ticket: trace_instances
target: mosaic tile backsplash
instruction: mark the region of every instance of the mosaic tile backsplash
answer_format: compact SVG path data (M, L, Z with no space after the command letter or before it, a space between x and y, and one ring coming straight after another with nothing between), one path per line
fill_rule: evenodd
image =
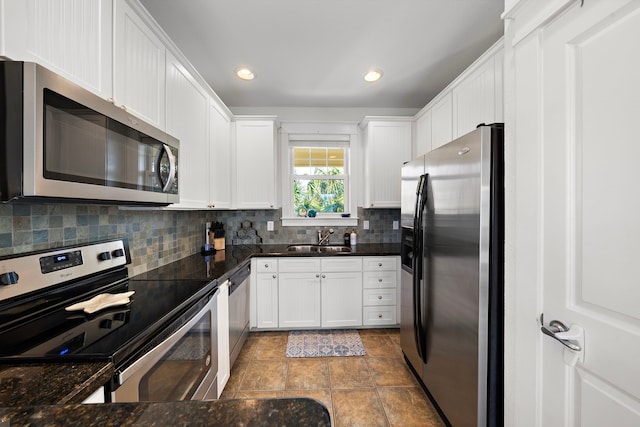
M0 204L0 256L127 236L129 240L132 258L130 272L132 276L188 256L199 251L204 242L206 221L219 221L225 225L227 245L233 243L232 235L239 230L242 222L249 221L264 244L315 242L318 227L282 227L280 223L281 210L218 211L122 210L114 206L60 204L46 205L42 204ZM358 211L359 225L356 229L359 243L400 243L400 231L392 229L393 221L400 221L400 209L360 209ZM330 238L330 243L341 243L344 228L334 227L335 233ZM267 231L267 221L274 221L274 231ZM362 224L365 219L370 222L369 230L362 230Z

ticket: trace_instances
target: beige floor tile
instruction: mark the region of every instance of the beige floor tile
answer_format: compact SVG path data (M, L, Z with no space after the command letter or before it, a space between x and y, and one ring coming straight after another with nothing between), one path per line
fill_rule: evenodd
M224 390L237 391L249 365L249 359L244 360L238 359L231 370L230 378L228 380Z
M275 398L279 398L283 397L283 391L240 391L236 393L235 399L256 399Z
M389 427L383 407L375 389L360 389L358 390L336 390L332 392L335 427Z
M376 386L417 386L418 384L404 361L397 358L387 358L371 357L367 359L368 367Z
M255 359L265 360L270 359L286 359L286 346L287 340L286 336L269 336L259 340L257 343L252 356Z
M283 360L252 360L246 369L244 377L241 382L238 391L247 391L284 390L287 371L287 362Z
M444 427L443 423L421 388L417 387L379 387L377 390L388 419L392 427Z
M286 389L327 389L330 387L329 376L329 371L326 359L322 358L302 358L298 359L289 359L286 385Z
M327 359L330 376L330 384L332 389L349 389L367 387L375 387L371 378L366 361L364 357L332 357Z
M390 336L386 334L382 335L369 335L361 336L361 339L365 348L367 358L368 357L402 357L402 354L400 346L396 344Z

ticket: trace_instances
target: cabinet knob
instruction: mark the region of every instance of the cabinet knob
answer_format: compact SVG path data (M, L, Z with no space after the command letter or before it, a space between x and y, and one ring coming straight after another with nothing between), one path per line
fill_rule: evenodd
M264 266L265 268L269 268L269 264L265 264Z
M382 267L383 264L382 263L378 263L378 266L381 267Z
M379 314L378 317L379 318L381 319L383 317L382 314Z
M322 278L326 278L326 275L322 274L321 278L322 276Z
M271 277L274 279L276 279L276 275L275 274Z
M379 295L378 298L380 300L382 300L383 297Z
M381 283L383 280L380 278L377 280Z
M318 278L321 276L318 274L316 274L315 277Z

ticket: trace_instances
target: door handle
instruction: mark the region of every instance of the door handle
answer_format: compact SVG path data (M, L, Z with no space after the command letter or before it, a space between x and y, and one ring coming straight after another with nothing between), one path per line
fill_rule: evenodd
M541 326L541 330L544 334L553 338L572 350L580 352L582 348L579 342L582 334L581 331L572 331L561 322L557 320L552 320L548 326Z

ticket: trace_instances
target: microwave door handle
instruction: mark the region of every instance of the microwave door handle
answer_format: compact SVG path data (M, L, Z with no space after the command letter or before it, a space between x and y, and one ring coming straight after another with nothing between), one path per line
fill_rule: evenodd
M172 152L170 148L167 144L162 144L162 148L158 154L157 161L157 167L156 167L158 179L162 186L162 192L167 193L174 183L176 171L175 157ZM166 153L169 163L169 174L166 182L163 183L162 177L160 171L160 166L163 153Z

